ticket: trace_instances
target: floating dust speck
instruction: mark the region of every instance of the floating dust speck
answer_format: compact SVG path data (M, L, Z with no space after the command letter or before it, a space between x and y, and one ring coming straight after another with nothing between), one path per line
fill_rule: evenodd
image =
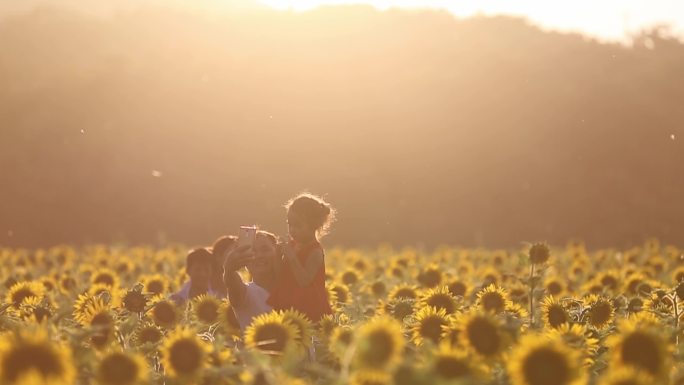
M153 177L158 178L162 177L162 175L163 175L161 171L157 170L152 170L151 174L152 174Z
M676 138L674 134L671 134L670 137L671 140L675 140Z
M85 134L85 130L83 129L81 129L80 132L81 134Z

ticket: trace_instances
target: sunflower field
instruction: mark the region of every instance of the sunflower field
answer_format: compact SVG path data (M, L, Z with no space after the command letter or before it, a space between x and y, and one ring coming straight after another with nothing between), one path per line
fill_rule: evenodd
M521 385L618 384L684 384L684 365L681 345L684 316L684 255L681 249L652 240L628 250L607 249L588 251L580 241L557 248L541 243L529 244L517 251L442 247L429 251L413 248L397 250L385 245L372 250L328 249L326 256L327 283L335 314L314 325L297 311L263 313L241 334L229 300L202 295L180 308L167 298L185 282L185 246L171 246L160 250L149 247L127 248L101 245L79 248L64 246L38 250L1 249L0 384L94 384L113 385L136 384L503 384Z

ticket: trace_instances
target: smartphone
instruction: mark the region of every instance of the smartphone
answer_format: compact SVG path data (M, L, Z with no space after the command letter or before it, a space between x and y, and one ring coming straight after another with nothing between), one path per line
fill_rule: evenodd
M257 230L257 226L253 225L254 226L241 226L238 234L238 247L243 247L241 246L249 245L249 246L253 245Z

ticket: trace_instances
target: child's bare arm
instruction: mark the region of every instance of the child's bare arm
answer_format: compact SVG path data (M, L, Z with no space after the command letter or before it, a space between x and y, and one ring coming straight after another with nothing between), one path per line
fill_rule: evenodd
M291 269L296 279L299 286L302 287L308 286L312 282L318 271L324 263L324 255L321 249L317 249L311 252L307 259L306 263L302 264L297 257L295 252L290 248L285 248L285 258L287 258Z

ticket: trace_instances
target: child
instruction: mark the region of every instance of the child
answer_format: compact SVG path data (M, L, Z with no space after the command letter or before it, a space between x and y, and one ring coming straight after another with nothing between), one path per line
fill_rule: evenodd
M317 239L325 235L335 216L335 210L321 198L311 194L303 193L292 199L286 204L288 229L291 241L283 245L283 257L277 268L276 284L270 295L268 302L275 310L286 310L292 308L302 313L315 323L319 321L324 315L332 313L325 284L325 275L324 252Z
M179 291L169 296L177 305L181 305L201 294L208 294L216 296L218 293L212 290L210 286L213 264L213 256L206 248L198 248L191 251L186 258L186 272L190 279L183 285Z

